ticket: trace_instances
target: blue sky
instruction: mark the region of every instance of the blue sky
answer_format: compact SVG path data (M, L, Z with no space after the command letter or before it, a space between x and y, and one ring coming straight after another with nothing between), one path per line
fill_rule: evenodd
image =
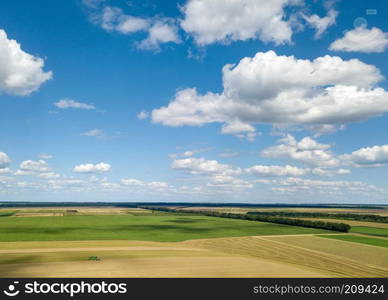
M387 88L388 60L387 5L382 1L235 0L227 2L220 0L145 1L118 1L110 0L28 1L1 1L0 10L0 201L171 201L280 203L386 203L388 192L387 172L388 168L388 95Z

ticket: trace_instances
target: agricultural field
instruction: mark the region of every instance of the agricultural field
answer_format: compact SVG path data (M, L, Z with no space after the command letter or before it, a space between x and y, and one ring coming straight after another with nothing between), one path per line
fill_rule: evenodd
M236 213L259 212L297 212L320 213L330 213L334 214L341 213L364 214L368 214L384 216L388 216L388 206L383 206L380 208L375 209L365 208L330 208L308 207L211 207L205 206L183 207L176 207L170 206L172 208L184 211L186 210L209 211L213 211L231 213Z
M351 232L355 233L371 235L372 236L377 236L384 237L388 238L388 228L378 228L372 227L373 225L369 227L363 226L356 226L352 227Z
M279 276L286 277L328 277L327 273L307 267L301 267L294 265L245 255L226 253L219 249L208 249L199 243L189 243L185 242L167 243L131 241L95 241L91 242L44 242L40 243L20 242L12 243L12 247L8 244L4 246L0 244L0 251L2 259L0 263L0 277L16 277L20 276L31 277L275 277ZM99 256L100 261L90 261L86 259L91 255ZM15 248L24 249L23 251L15 251Z
M108 207L75 207L58 208L42 207L38 208L28 207L24 207L11 210L9 209L0 209L0 217L3 215L7 215L11 214L16 217L23 217L46 216L55 216L78 215L105 215L128 214L136 215L139 214L147 214L152 213L148 210L138 208L134 208Z
M384 228L360 226L354 226L350 233L341 233L325 230L272 223L178 213L159 212L138 208L106 207L76 207L56 208L24 208L0 210L0 277L388 277L388 251ZM98 260L90 260L90 257L98 257ZM236 211L246 208L232 208Z
M43 217L9 217L0 219L0 241L33 241L38 240L42 241L75 240L136 240L172 242L194 239L236 236L302 234L312 234L325 233L329 231L308 228L268 223L200 216L179 216L160 213L153 215L136 216L130 215L101 215L69 216L55 217L51 216Z
M346 241L351 242L360 243L370 245L383 247L387 247L388 249L388 239L374 238L362 236L352 235L340 235L342 236L334 235L322 235L319 237L324 237L329 238Z

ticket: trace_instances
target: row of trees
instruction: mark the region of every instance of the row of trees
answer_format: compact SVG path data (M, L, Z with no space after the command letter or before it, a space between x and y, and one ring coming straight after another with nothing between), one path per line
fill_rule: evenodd
M0 212L0 217L4 217L11 216L15 213L13 212Z
M251 215L272 216L291 217L320 218L324 218L341 219L352 220L372 222L388 223L388 217L378 215L368 214L341 213L329 213L307 212L290 212L282 211L264 212L260 212L254 211L256 212L249 212L246 214Z
M299 219L295 219L277 216L268 215L252 214L242 214L228 213L213 211L209 211L185 210L184 213L216 217L239 219L254 221L268 222L282 224L287 225L298 226L323 229L342 232L347 232L350 230L351 226L347 224L330 222L305 220ZM146 209L150 209L154 211L158 211L176 213L183 213L183 211L169 208L165 207L142 207Z

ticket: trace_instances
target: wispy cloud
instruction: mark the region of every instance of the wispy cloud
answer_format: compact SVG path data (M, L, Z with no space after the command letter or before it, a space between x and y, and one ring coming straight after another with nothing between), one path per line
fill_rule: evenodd
M102 130L98 129L93 129L88 131L87 131L80 134L78 135L83 136L94 137L103 136L104 134L104 132Z
M142 112L141 110L141 112L137 114L137 118L140 120L144 120L148 118L149 118L149 113L143 110Z
M62 99L57 102L53 103L55 104L53 105L59 109L79 109L90 110L94 110L96 109L94 105L73 100L74 99L64 98L66 99Z

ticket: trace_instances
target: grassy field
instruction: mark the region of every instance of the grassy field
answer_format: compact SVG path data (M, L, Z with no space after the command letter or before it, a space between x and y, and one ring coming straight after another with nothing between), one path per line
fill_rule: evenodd
M384 237L388 237L388 229L383 228L379 228L360 226L353 226L349 232L356 233L371 235Z
M0 219L0 241L30 241L39 240L43 241L54 240L127 240L162 241L180 241L192 239L235 236L301 234L324 233L329 231L308 228L242 220L220 218L200 216L180 216L164 214L155 216L111 215L97 215L50 217L8 217Z
M351 242L366 244L376 246L384 247L388 248L388 239L383 239L367 237L354 235L320 235L320 237L322 237L334 239Z

